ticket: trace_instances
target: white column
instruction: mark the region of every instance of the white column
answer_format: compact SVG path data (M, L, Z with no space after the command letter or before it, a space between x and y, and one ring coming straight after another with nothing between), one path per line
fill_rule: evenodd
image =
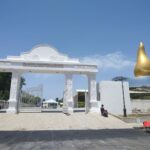
M85 90L85 113L88 113L89 111L89 105L90 107L89 101L89 97L87 93L86 92Z
M7 113L17 113L18 111L18 106L17 106L19 102L19 98L20 86L20 79L21 75L20 73L16 71L17 72L12 72L11 84L10 93L9 102L9 106L7 110Z
M65 74L65 88L64 93L63 106L63 110L65 113L68 112L73 112L73 99L72 84L72 74Z
M96 81L96 74L88 74L88 96L89 110L91 112L99 112L98 101L97 100L97 96Z

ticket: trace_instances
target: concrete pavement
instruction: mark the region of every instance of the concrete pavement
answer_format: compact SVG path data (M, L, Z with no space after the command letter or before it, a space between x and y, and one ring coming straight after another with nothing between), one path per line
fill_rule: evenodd
M3 131L12 131L17 130L21 131L21 130L25 131L36 130L78 130L97 129L115 129L128 128L132 128L134 124L128 124L124 122L119 119L109 115L109 117L107 118L101 116L100 114L96 113L90 113L86 114L83 112L77 112L79 113L74 113L68 116L62 113L21 113L16 115L12 114L8 114L2 113L0 115L1 124L0 122L0 130Z
M83 113L75 113L68 116L62 113L22 113L15 115L6 114L0 113L0 150L61 150L150 150L150 143L149 145L150 138L150 134L144 132L144 130L138 129L133 129L133 124L129 124L125 123L118 119L112 116L105 118L96 113L91 113L87 114Z

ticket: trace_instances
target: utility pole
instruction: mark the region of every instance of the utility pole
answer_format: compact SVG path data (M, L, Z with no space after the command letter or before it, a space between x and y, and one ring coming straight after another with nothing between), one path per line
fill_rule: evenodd
M122 83L122 89L123 101L123 116L126 117L127 117L126 111L125 98L124 93L124 89L123 80L121 81Z

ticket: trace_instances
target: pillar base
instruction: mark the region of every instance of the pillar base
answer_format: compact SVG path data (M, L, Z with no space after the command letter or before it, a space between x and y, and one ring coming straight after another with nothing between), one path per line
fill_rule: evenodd
M17 114L17 110L13 108L8 108L6 111L6 113L11 114Z
M63 111L61 111L65 114L68 114L73 113L74 109L73 111L73 108L63 108Z
M73 102L72 101L68 101L66 105L67 106L63 106L63 113L67 113L65 114L69 113L73 113L74 109L73 111Z
M68 114L69 113L68 108L69 107L63 106L62 112L65 114Z
M73 99L72 101L68 101L68 111L69 113L73 113L74 109L73 111Z
M68 112L71 113L75 112L74 111L73 108L68 108Z
M90 107L89 112L95 112L99 113L100 111L100 109L97 101L91 101L90 103Z
M17 104L16 100L12 99L10 99L9 102L9 108L5 111L8 113L16 114L18 112L17 109Z

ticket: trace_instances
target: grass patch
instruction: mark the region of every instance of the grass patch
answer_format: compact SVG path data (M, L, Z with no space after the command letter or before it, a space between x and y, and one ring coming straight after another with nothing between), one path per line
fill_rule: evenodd
M150 114L128 114L130 115L126 115L128 116L123 118L125 118L132 117L130 118L135 118L148 116L150 117ZM123 115L118 115L121 117L123 117Z

